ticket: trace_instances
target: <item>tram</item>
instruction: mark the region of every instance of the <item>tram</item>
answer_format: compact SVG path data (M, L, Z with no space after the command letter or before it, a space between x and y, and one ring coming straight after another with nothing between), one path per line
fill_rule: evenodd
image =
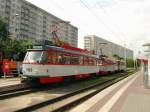
M32 46L32 48L28 49L25 57L23 62L22 69L23 74L22 76L26 79L33 81L37 81L41 83L49 83L60 82L66 80L74 79L78 79L90 77L90 75L95 74L99 75L102 74L106 74L112 72L117 71L122 67L118 67L118 62L113 61L108 59L102 60L96 55L90 53L89 51L74 47L70 46L66 46L60 47L56 46L46 45L40 46L42 45L35 45L37 46Z

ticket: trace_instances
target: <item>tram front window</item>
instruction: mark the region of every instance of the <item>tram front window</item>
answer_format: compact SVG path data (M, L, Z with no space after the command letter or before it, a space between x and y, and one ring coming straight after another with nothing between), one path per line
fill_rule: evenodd
M41 57L42 53L43 52L38 52L30 51L29 53L28 51L25 57L24 62L32 62L30 63L36 62L40 62Z
M24 62L35 63L39 63L48 62L48 58L49 56L47 52L35 51L30 51L29 53L28 51L25 57Z

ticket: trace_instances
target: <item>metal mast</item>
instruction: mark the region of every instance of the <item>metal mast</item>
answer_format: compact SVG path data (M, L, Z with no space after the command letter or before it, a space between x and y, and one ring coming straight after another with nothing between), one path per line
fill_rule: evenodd
M144 44L143 46L147 46L149 48L148 51L148 74L150 77L150 43L146 43L148 44Z

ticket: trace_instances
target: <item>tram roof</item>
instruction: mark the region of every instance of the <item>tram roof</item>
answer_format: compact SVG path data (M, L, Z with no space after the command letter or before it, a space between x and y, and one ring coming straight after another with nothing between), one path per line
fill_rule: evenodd
M93 55L93 54L78 52L80 51L69 50L65 48L55 46L47 45L42 46L40 45L36 45L31 48L27 50L29 51L36 50L47 50L51 49L64 52L68 53L81 55L95 58L99 59L99 56L97 55Z

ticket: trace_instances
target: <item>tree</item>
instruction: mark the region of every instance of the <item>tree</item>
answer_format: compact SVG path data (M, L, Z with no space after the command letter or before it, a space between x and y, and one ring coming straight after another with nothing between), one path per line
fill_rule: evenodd
M0 16L0 38L2 39L6 39L8 35L7 25L4 19Z
M5 41L9 40L7 37L7 31L8 33L7 28L7 24L6 24L4 19L0 16L0 52L3 53L4 53L6 44L7 42Z
M7 45L5 47L5 52L4 50L5 57L10 59L13 58L14 58L14 56L18 57L20 53L21 55L23 53L24 55L28 46L33 44L34 43L33 40L29 39L20 40L14 39L9 39L11 40L7 40Z
M7 25L5 22L5 21L1 16L0 19L0 52L2 52L4 57L5 58L10 59L14 57L14 55L21 53L25 53L25 52L27 48L27 46L28 46L35 43L36 42L32 39L28 39L20 40L8 38L8 34Z
M134 60L132 59L127 58L126 61L128 69L129 68L133 68L134 66Z

